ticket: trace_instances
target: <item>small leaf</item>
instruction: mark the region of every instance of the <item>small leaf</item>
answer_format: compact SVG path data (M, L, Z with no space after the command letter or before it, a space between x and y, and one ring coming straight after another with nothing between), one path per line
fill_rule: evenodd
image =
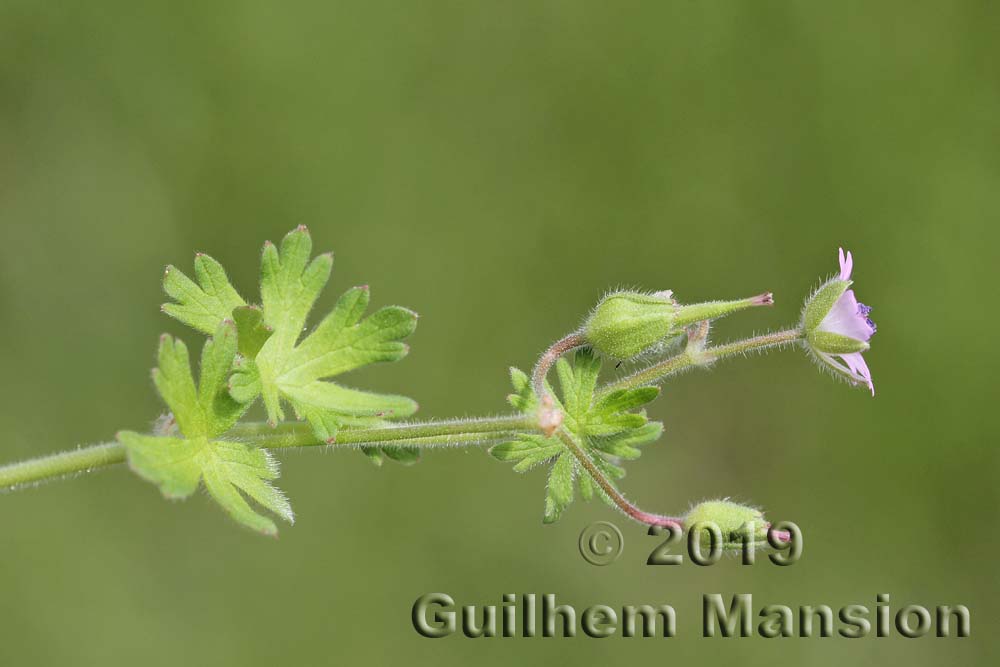
M294 516L289 502L283 493L268 482L278 477L278 465L269 452L240 443L219 441L212 443L211 457L206 456L203 466L203 479L209 492L230 516L249 527L269 535L277 535L277 529L274 522L254 511L239 492L244 493L258 504L290 523L294 523Z
M231 427L248 407L235 401L230 394L228 377L237 353L236 324L227 320L219 324L212 339L206 342L202 350L200 381L196 390L186 346L168 336L161 338L158 369L154 373L155 382L162 396L172 410L182 437L149 436L126 431L118 434L118 439L126 449L129 465L137 474L157 485L167 498L186 498L194 492L200 481L229 515L239 522L262 533L273 535L277 532L274 522L252 509L243 495L290 522L294 519L289 503L282 493L269 483L278 477L278 466L268 452L245 444L215 439Z
M386 459L390 460L403 465L411 465L419 462L421 456L421 452L419 448L384 445L382 446L365 446L360 448L374 465L381 467Z
M165 334L160 340L158 355L159 366L152 373L155 386L163 399L174 415L179 426L184 433L193 437L206 434L208 426L202 413L195 384L190 368L190 361L186 344Z
M571 453L563 453L551 468L548 481L544 519L544 523L551 523L557 520L565 508L572 502L574 494L574 481L576 470L575 461Z
M516 368L512 367L509 369L511 380L515 393L507 395L507 400L510 405L520 412L525 413L534 412L538 407L538 402L531 385L528 375ZM551 395L552 389L547 381L546 386Z
M657 387L613 391L601 396L596 388L602 363L588 348L576 351L572 364L564 358L555 363L560 389L559 396L553 396L556 407L564 412L563 429L601 472L609 485L626 474L616 461L637 459L641 454L639 447L657 439L662 432L662 423L648 422L644 411L630 412L654 399L660 393ZM573 500L573 479L579 488L581 497L588 501L597 495L610 505L615 505L608 494L590 475L559 437L548 438L536 433L523 433L510 441L494 445L490 450L491 455L501 461L514 462L514 471L523 472L543 463L552 463L545 505L545 522L555 521ZM512 368L510 374L515 393L508 397L508 401L518 410L529 414L538 409L538 402L527 375L520 370Z
M501 461L517 461L538 450L540 447L539 441L543 439L539 436L535 436L523 435L523 439L501 443L490 448L489 452L492 456Z
M261 285L264 321L274 332L261 346L252 363L238 369L231 382L234 399L246 402L257 390L263 399L270 423L284 420L283 402L292 405L297 416L308 421L319 439L332 440L339 428L365 418L399 418L411 415L418 409L415 402L403 396L382 395L345 388L325 380L372 363L398 360L407 354L409 348L399 340L414 332L417 317L412 311L396 306L385 307L364 319L370 296L367 286L352 288L342 295L331 312L300 342L300 337L310 310L329 277L332 265L332 254L322 255L310 261L312 243L307 230L302 226L286 236L279 249L270 243L265 246L262 262ZM375 461L381 461L381 451L368 453Z
M311 237L304 225L291 232L283 239L280 251L270 242L265 243L261 265L261 293L266 324L271 327L279 338L278 348L285 349L294 344L300 335L309 312L329 278L333 260L332 253L322 254L309 263L312 247Z
M195 273L197 284L173 266L167 266L163 282L164 291L176 302L164 304L161 310L179 321L208 335L212 335L223 320L231 318L234 309L246 303L231 284L222 266L208 255L198 253L195 260Z
M583 427L588 435L596 437L610 435L628 430L642 427L647 421L645 414L639 413L624 413L596 414L592 413Z
M404 396L374 393L346 388L329 382L315 382L300 388L289 390L290 399L297 402L303 402L348 416L372 416L386 418L402 418L412 416L420 406L413 400Z
M421 457L421 451L417 448L413 448L394 446L385 446L381 448L386 457L398 463L405 465L411 465L417 463Z
M331 443L335 440L335 436L341 426L341 421L335 413L306 404L293 404L299 418L308 422L312 428L314 434L320 441Z
M663 429L662 424L658 422L650 422L642 426L609 436L592 438L590 442L593 447L614 457L629 460L637 459L642 454L638 447L658 439Z
M372 463L378 467L382 466L384 462L384 456L381 448L373 446L365 446L360 448L363 453L367 456Z
M563 446L557 439L544 437L540 435L522 434L519 440L496 444L490 450L490 454L501 461L518 461L513 469L517 472L524 472L540 464L551 460L565 451Z
M557 371L562 392L563 403L568 414L578 419L582 418L591 410L601 365L600 361L589 348L581 348L574 356L574 363L572 367L564 357L557 362Z
M150 436L128 431L118 433L117 438L127 449L129 465L140 477L157 485L167 499L181 499L189 497L196 490L201 477L201 470L195 459L199 451L208 444L204 439L195 440Z
M207 426L206 433L212 435L223 433L228 430L239 420L246 408L231 397L229 392L228 379L236 356L237 346L237 336L235 324L230 320L225 320L219 326L214 336L205 343L202 354L199 393L199 403Z
M594 410L603 414L624 411L638 408L651 402L660 394L660 388L655 386L648 386L629 390L618 390L611 392L599 400L594 406Z
M613 463L607 459L599 456L594 456L592 459L597 467L611 480L620 479L624 478L626 474L625 469Z

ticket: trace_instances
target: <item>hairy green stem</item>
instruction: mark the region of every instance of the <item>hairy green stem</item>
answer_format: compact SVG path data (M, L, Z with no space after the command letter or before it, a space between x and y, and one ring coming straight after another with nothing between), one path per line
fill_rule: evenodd
M770 333L726 344L695 350L686 350L675 356L664 360L604 386L598 392L598 397L606 395L611 392L624 389L632 389L657 383L669 376L693 366L706 366L725 358L788 345L801 339L802 333L797 328Z
M510 437L519 432L535 430L536 419L517 415L491 418L403 423L386 427L343 430L338 433L334 447L354 447L387 445L414 448L479 446L491 444ZM0 467L0 491L10 490L76 474L88 472L124 462L126 458L125 448L118 442L85 447ZM317 439L307 423L287 423L273 428L264 423L243 423L233 428L226 436L265 449L297 447L326 446L330 443Z
M0 467L0 491L9 490L81 473L89 472L125 462L125 447L116 442L87 446L73 450L41 457Z
M466 445L479 445L498 440L518 432L535 430L536 424L535 419L520 415L502 417L403 423L384 427L348 429L338 432L332 447L344 446L353 447L387 445L403 447L460 447ZM246 423L236 425L226 436L266 449L298 447L325 446L331 444L316 438L308 424L299 422L282 424L273 428L264 423Z

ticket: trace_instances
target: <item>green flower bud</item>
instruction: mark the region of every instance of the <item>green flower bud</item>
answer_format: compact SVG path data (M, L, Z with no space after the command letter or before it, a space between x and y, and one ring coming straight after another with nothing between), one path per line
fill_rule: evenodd
M743 539L748 536L751 525L755 541L762 543L766 538L766 533L769 525L761 511L755 508L738 504L727 500L714 500L700 503L691 509L683 520L685 530L696 528L703 528L702 541L706 542L710 539L709 532L711 526L716 526L725 548L741 543Z
M651 294L633 292L621 292L608 295L594 309L583 328L583 334L589 344L600 353L618 359L627 359L642 353L676 332L674 324L678 307L670 291Z
M582 332L588 344L601 354L617 359L628 359L648 351L668 338L683 333L686 327L697 322L712 320L749 307L773 304L773 299L770 293L735 301L713 301L690 305L679 305L673 298L671 290L649 294L631 291L608 294L596 307L584 325Z

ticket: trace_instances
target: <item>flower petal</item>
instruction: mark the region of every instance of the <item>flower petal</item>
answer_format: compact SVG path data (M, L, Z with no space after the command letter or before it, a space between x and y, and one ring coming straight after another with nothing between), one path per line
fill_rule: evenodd
M858 352L856 353L842 354L841 357L851 370L853 372L861 378L864 383L868 385L873 397L875 393L870 371L863 357L862 353Z
M824 363L836 372L836 373L847 377L853 381L863 381L863 379L853 371L839 358L829 354L812 350L819 360Z
M868 319L860 307L853 290L847 290L840 297L817 327L818 330L830 332L867 342L875 332Z
M845 252L843 248L839 248L840 280L849 280L851 276L853 268L853 258L851 252L847 251L845 257Z
M863 384L869 387L874 396L874 390L869 370L860 353L852 353L848 355L832 355L813 350L815 357L837 374L844 377L854 384ZM846 360L850 356L850 363Z

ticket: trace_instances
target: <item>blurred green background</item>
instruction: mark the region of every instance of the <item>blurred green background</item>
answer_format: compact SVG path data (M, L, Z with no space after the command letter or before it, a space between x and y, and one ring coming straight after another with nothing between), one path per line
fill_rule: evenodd
M650 412L667 423L666 436L630 467L624 490L647 509L678 513L699 499L727 496L760 504L772 519L795 520L807 536L805 556L796 566L646 567L655 540L599 503L576 503L556 526L541 525L544 472L518 476L480 451L429 453L419 466L376 469L357 453L308 451L285 453L281 481L300 517L273 542L236 527L201 494L186 503L164 503L154 487L119 469L0 497L0 664L481 664L655 661L756 664L993 664L1000 589L993 559L1000 545L994 337L1000 188L1000 10L995 3L629 2L58 3L0 2L0 414L2 463L110 438L120 428L144 429L162 408L147 377L159 332L198 338L159 313L161 267L170 262L189 270L196 249L222 260L245 295L254 295L259 245L302 223L338 258L322 310L347 286L370 283L375 304L402 303L422 314L410 358L355 374L353 385L411 394L426 418L503 412L508 365L527 367L551 340L573 328L608 287L673 288L687 302L774 290L778 305L725 320L716 340L793 323L808 291L835 269L838 244L855 251L857 291L880 326L869 358L879 397L824 377L798 350L734 361L672 381ZM678 609L680 637L670 640L422 640L409 625L412 601L433 590L449 593L461 604L499 604L501 593L551 592L576 605L670 603ZM756 603L874 605L876 593L890 592L894 605L964 603L972 609L972 639L702 639L701 594L753 592ZM610 568L590 567L575 551L580 529L597 519L613 520L625 531L626 554Z

